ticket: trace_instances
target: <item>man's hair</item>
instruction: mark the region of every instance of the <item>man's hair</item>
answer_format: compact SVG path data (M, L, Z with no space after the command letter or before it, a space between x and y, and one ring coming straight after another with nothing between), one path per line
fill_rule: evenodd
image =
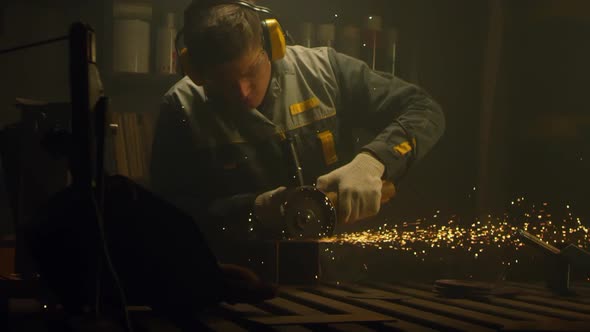
M262 44L262 35L260 19L256 12L241 5L224 3L218 0L201 0L199 4L193 4L194 8L186 12L184 38L185 44L189 50L190 58L193 65L198 70L231 61L246 53L250 49Z

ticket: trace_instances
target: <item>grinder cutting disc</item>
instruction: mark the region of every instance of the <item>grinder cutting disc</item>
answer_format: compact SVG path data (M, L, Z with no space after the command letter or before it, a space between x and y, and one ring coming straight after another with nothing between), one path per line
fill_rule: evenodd
M302 186L294 189L289 195L287 200L284 205L284 216L286 224L286 229L290 238L316 239L332 235L336 222L336 210L334 206L324 193L312 186Z

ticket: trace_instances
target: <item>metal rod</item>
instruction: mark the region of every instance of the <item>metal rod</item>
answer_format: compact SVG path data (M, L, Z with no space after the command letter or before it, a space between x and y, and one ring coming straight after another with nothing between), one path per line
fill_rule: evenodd
M71 169L73 181L73 186L80 192L90 195L92 192L92 186L93 178L92 174L94 169L93 164L96 160L92 155L94 149L92 144L95 144L94 133L92 126L91 115L97 100L91 100L93 96L90 91L89 74L89 65L92 60L89 51L91 48L90 44L94 42L91 36L93 33L88 26L81 23L77 23L72 25L70 32L70 90L72 109L72 116L73 154L71 164Z
M61 36L54 38L45 40L32 43L1 50L0 51L0 55L15 52L17 51L35 47L54 43L67 40L69 39L69 36Z
M294 138L290 134L286 138L286 142L289 155L290 153L291 165L295 182L299 186L303 186L305 182L304 182L302 170L299 158L294 143Z
M395 75L395 71L396 53L396 43L393 43L392 48L392 69L391 74L394 75Z
M377 39L377 33L375 30L373 33L373 38L372 63L372 69L375 70L376 66L376 57Z

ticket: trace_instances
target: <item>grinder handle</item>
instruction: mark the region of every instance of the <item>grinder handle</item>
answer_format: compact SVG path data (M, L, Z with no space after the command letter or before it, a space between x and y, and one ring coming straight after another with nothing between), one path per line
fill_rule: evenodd
M381 204L387 203L390 199L394 197L396 193L396 191L395 187L393 183L389 181L384 180L382 181L381 198ZM330 200L334 206L337 206L338 202L338 193L336 192L329 192L325 194Z

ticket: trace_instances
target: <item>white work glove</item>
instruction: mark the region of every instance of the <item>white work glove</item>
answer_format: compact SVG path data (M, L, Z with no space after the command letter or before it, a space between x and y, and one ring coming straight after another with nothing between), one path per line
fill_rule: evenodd
M359 220L376 215L380 209L382 182L382 178L385 168L383 164L369 153L362 152L355 157L351 162L325 175L321 176L317 179L316 187L325 193L330 192L338 192L338 197L337 201L338 219L338 223L352 223Z
M273 190L265 192L257 196L254 203L254 212L259 222L266 224L279 223L282 216L281 210L281 206L285 201L287 192L286 191L287 187L282 186Z

